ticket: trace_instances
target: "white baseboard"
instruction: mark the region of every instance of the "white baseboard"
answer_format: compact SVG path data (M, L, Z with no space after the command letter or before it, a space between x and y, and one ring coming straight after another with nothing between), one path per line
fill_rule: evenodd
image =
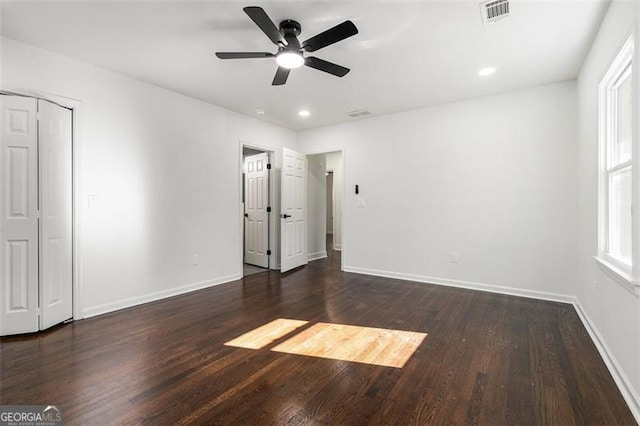
M339 245L334 245L333 250L337 251L341 251L341 245L337 244Z
M640 395L624 372L604 339L589 317L578 299L574 298L573 305L578 315L604 361L615 382L633 415L637 423L640 424Z
M453 280L441 278L362 268L348 266L344 266L343 271L349 272L417 282L448 286L523 297L566 303L572 304L580 319L590 336L628 406L636 420L640 425L640 397L638 392L633 386L599 332L584 310L578 299L574 296L545 292L541 292L481 283Z
M573 296L561 294L528 290L474 282L456 280L395 272L378 270L348 266L344 266L343 271L389 278L453 287L517 296L572 304L575 300Z
M241 279L242 274L233 274L212 280L203 281L182 286L162 291L120 300L96 306L86 308L82 310L83 318L87 318L131 307L190 292L214 286Z
M325 249L324 251L313 253L308 254L308 261L312 261L321 259L327 257L327 253Z

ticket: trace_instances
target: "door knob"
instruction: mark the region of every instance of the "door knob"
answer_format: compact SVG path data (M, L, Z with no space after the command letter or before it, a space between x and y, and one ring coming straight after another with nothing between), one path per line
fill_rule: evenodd
M280 217L284 219L291 217L291 215L285 214L281 214Z

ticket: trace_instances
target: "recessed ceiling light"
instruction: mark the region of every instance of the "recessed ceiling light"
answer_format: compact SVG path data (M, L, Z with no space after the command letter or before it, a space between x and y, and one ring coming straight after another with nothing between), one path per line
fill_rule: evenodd
M492 67L486 67L479 70L478 73L479 76L488 76L493 74L496 72L496 68Z
M255 110L255 113L258 115L265 115L265 110L259 108Z
M298 112L299 116L304 117L308 117L310 114L311 113L307 110L301 110Z

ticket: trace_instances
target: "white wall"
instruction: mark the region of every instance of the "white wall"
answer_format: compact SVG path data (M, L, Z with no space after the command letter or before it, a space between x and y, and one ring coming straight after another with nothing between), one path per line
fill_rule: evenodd
M621 388L627 391L627 399L636 415L640 419L640 300L598 268L592 256L597 255L598 143L598 85L602 76L631 32L640 7L637 2L613 2L610 7L580 73L578 81L578 118L579 122L578 171L578 232L577 257L578 267L576 295L582 309L598 335L599 343L608 349L613 364L623 382ZM636 37L634 68L640 63L639 44ZM640 117L636 111L636 120Z
M504 290L522 294L566 300L572 296L576 270L575 248L576 244L576 82L566 82L332 126L299 133L300 149L309 152L344 149L344 184L345 190L343 217L343 264L345 270L425 281ZM359 184L365 208L357 208L353 186ZM459 252L459 263L450 263L451 251Z
M334 217L333 222L334 226L333 233L333 248L336 250L341 250L342 244L342 205L344 190L344 184L343 163L342 152L333 152L326 154L327 170L333 171L333 201Z
M81 302L84 315L90 315L199 287L241 277L241 260L240 141L275 150L275 168L281 164L281 146L296 148L296 133L62 56L2 37L2 90L47 92L81 100L76 125L77 173L78 189L76 193L79 228L80 270L82 287ZM98 195L98 204L89 210L88 199L89 194ZM191 265L191 254L199 254L199 265Z
M307 157L308 163L308 253L309 260L316 260L327 256L326 247L326 175L326 157L323 153L318 155L311 155Z

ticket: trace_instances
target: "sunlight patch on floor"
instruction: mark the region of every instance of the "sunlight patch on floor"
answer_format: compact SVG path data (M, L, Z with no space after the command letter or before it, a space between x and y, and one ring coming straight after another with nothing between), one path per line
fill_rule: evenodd
M277 352L346 361L398 368L402 368L426 337L426 333L348 325L320 322L294 335L270 350ZM224 345L252 349L260 349L282 338L308 323L308 321L285 319L280 318L246 333L226 343Z
M426 333L414 332L328 323L317 323L275 347L271 350L278 352L317 357L399 368L403 367L407 361L426 337Z
M226 346L230 346L251 349L259 349L283 337L298 328L308 323L308 321L285 319L280 318L246 333L232 340L225 343Z

